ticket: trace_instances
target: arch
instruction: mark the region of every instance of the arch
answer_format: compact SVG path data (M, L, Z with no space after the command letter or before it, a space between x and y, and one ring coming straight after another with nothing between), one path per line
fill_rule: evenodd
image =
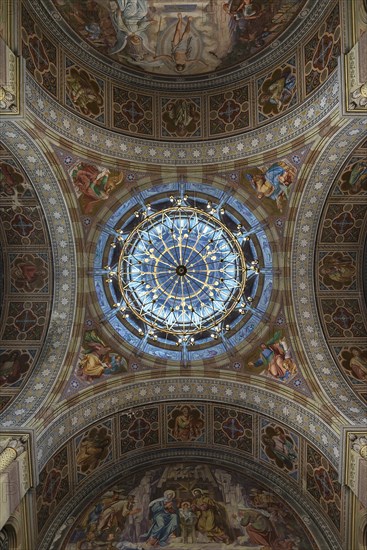
M18 547L17 537L17 533L14 527L8 522L0 531L0 550L16 550Z
M337 535L306 495L301 493L300 489L292 483L278 475L266 466L260 465L253 461L246 461L230 452L224 451L216 451L192 447L184 449L168 449L146 453L141 453L137 456L123 460L91 476L87 482L82 484L55 514L53 522L49 525L43 539L39 543L40 550L65 548L64 543L72 522L76 525L77 520L89 504L105 490L112 487L120 481L123 475L125 480L137 473L159 466L167 466L179 463L186 465L194 464L198 466L207 465L246 475L260 483L266 481L266 488L270 487L280 498L287 502L299 517L301 517L318 546L324 550L341 550L341 544Z

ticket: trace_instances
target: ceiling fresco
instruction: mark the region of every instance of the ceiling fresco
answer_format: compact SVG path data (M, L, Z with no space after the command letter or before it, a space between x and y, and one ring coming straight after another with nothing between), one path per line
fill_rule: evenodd
M331 350L344 375L353 389L367 403L367 359L365 311L363 272L359 271L358 266L363 265L364 244L367 227L367 166L366 159L367 143L363 142L353 153L345 163L328 196L319 228L317 250L318 285L316 289L319 309L323 320L324 332ZM349 198L345 206L345 197Z
M216 550L224 544L227 549L238 548L270 547L279 550L295 547L299 550L317 550L317 546L306 526L283 499L258 482L233 471L206 464L175 463L157 468L150 468L139 474L131 475L128 480L122 480L94 500L77 520L67 536L62 548L70 550L86 543L98 545L104 543L123 550L157 547L198 550L204 547L208 550ZM69 523L73 522L74 518L70 518Z
M44 219L42 207L31 183L24 173L20 165L9 151L2 149L0 153L0 196L1 208L0 235L2 244L1 249L1 309L2 319L0 333L0 387L1 391L0 410L4 410L25 385L39 356L51 313L53 282L52 255L47 226Z
M229 547L257 550L258 542L266 541L266 533L271 531L271 550L323 550L326 537L337 547L336 537L341 525L341 489L336 469L306 439L283 425L233 406L183 400L178 402L152 403L104 418L80 432L51 458L42 472L37 490L38 526L44 537L40 548L76 548L90 545L97 548L106 544L125 550L160 547L218 550ZM173 520L170 531L158 533L157 525L151 507L158 502L164 502L166 491L173 491L172 511L164 518ZM240 522L246 513L256 513L257 521L268 517L267 530L258 528L258 540L247 521ZM319 513L325 514L331 522L331 528L323 521L321 530L312 519ZM56 521L50 512L63 502ZM191 519L191 530L186 530L185 519ZM302 481L302 473L307 468L307 480ZM151 535L153 530L161 540L155 541ZM198 498L206 499L198 507ZM79 483L76 492L72 481Z
M341 58L350 47L344 18L352 3L335 0L208 0L179 2L155 0L22 0L15 5L18 32L13 34L24 69L24 117L6 114L0 122L0 281L0 404L2 430L29 431L35 481L32 493L31 547L43 550L150 550L165 547L175 550L340 550L348 547L351 504L345 477L348 430L367 423L367 309L363 299L367 221L366 117L342 111Z
M180 76L159 85L158 76L147 76L144 82L132 82L133 74L128 70L128 82L120 71L114 78L110 74L115 65L110 63L96 69L96 58L84 50L78 55L74 41L69 47L67 37L63 35L62 46L56 43L52 31L41 28L32 9L41 8L39 4L23 6L22 19L22 51L29 72L42 87L69 110L99 125L124 134L158 139L189 140L199 140L222 137L247 131L259 125L266 124L298 106L302 101L324 83L337 66L337 60L340 53L340 12L337 4L328 14L323 25L306 45L298 44L276 57L269 64L261 55L261 70L256 71L256 77L243 79L237 70L231 70L229 74L219 77L216 86L213 81L187 82L188 77ZM319 3L309 11L310 7L300 12L308 14L305 23L322 7ZM54 26L61 16L48 6L54 17L49 26ZM189 98L182 95L191 84L193 91ZM278 38L271 51L274 55L280 47ZM38 17L48 17L50 13L41 13ZM302 24L300 30L304 31L306 25ZM58 26L53 32L61 32ZM231 81L236 78L236 87Z
M250 60L255 55L276 41L285 32L291 32L298 14L306 4L306 0L276 0L269 2L257 0L232 0L225 2L218 0L178 3L153 0L90 0L86 1L72 0L54 0L54 5L64 19L83 41L89 46L130 70L136 70L155 75L175 76L182 75L194 76L233 70ZM289 80L288 87L292 88Z

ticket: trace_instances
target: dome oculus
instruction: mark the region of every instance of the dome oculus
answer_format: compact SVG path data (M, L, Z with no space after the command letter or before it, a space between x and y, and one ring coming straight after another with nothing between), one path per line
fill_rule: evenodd
M261 321L269 305L273 286L272 257L270 246L262 224L246 204L222 189L202 183L178 182L158 186L136 193L117 207L103 227L96 248L94 263L94 278L95 290L105 325L120 342L141 355L153 356L184 364L215 357L241 345Z
M183 337L196 334L209 329L222 322L231 312L240 300L245 286L246 276L246 261L239 242L218 218L200 209L181 205L168 208L151 214L141 221L124 242L118 265L118 279L121 293L128 307L138 317L153 328Z

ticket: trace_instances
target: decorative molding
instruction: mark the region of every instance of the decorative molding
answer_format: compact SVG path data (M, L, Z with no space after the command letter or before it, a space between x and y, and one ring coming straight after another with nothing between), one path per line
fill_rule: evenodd
M47 132L49 138L55 142L68 140L92 152L105 155L129 162L146 163L157 166L197 166L240 161L247 157L290 145L291 141L305 135L319 134L319 126L327 116L331 116L338 104L339 88L337 70L314 94L297 108L260 128L245 133L239 136L199 142L175 142L154 141L127 136L97 126L83 119L62 106L41 88L29 74L27 75L26 90L27 108L52 132ZM336 123L329 121L329 125Z

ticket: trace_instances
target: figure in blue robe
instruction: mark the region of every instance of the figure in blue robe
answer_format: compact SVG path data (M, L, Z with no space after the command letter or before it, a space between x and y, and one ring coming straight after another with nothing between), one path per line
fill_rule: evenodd
M149 509L152 516L153 523L149 531L141 537L144 539L148 539L148 543L153 546L158 545L162 547L167 546L169 537L179 529L179 518L177 505L175 499L175 492L171 490L166 490L163 496L150 502Z

